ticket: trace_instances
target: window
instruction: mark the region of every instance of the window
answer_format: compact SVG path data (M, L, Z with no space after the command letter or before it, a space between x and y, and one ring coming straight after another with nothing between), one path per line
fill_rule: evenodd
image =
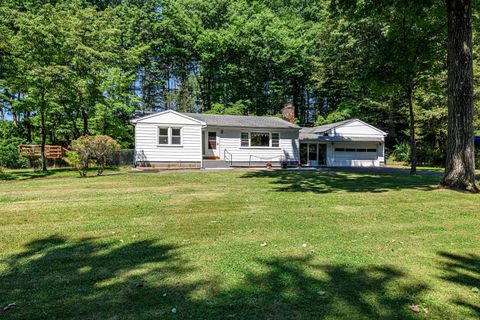
M367 152L377 152L377 150L375 149L367 149Z
M361 148L357 148L357 152L367 152L367 149Z
M174 145L180 145L181 143L181 129L179 128L171 128L171 144Z
M241 135L241 147L249 147L249 141L250 143L249 137L249 133L247 132L242 132Z
M252 132L251 134L251 138L250 145L253 147L269 147L270 145L270 134L267 132Z
M272 133L271 135L271 139L272 141L271 146L277 148L279 147L279 139L280 141L279 133Z
M158 144L161 145L181 145L182 141L181 137L181 133L182 129L181 128L163 127L159 127L158 130Z
M276 132L275 133L265 132L240 132L240 146L245 148L246 147L265 147L280 148L280 133Z
M335 148L335 151L338 152L343 152L346 150L343 148Z
M158 143L162 145L166 145L169 144L169 128L159 128L159 134Z
M345 151L348 152L354 152L357 150L354 148L346 148Z

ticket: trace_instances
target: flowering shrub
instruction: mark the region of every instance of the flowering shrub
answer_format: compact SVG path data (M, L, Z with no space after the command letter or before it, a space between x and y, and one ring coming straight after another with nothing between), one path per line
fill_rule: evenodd
M120 148L119 144L111 137L103 135L96 136L83 136L73 141L71 147L72 151L67 154L70 162L78 169L81 176L86 176L89 165L93 162L97 165L97 174L101 175L112 157L115 151L118 151Z

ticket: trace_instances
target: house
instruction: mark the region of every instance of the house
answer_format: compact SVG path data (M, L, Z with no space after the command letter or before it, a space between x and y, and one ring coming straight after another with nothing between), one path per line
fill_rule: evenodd
M285 162L290 165L301 163L306 166L380 166L384 164L384 140L386 133L362 121L355 119L309 128L302 128L293 123L293 105L283 109L283 117L224 115L182 113L171 110L154 113L133 120L135 131L136 164L140 166L185 167L263 166L268 163L275 165Z

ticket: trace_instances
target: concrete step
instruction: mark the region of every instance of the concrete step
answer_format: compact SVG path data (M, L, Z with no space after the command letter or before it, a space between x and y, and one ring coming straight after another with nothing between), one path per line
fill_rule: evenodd
M226 162L222 160L204 160L203 163L203 168L206 169L225 169L230 168L230 165Z

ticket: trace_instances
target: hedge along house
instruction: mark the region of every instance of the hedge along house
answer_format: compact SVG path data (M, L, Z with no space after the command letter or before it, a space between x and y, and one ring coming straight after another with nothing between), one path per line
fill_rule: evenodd
M294 124L294 110L292 105L288 105L282 111L283 117L222 115L182 113L171 110L150 114L132 121L135 125L135 140L136 164L140 166L175 167L197 167L263 166L269 163L276 165L285 162L290 165L302 164L306 166L379 166L384 164L384 132L356 119L312 128L302 128Z

